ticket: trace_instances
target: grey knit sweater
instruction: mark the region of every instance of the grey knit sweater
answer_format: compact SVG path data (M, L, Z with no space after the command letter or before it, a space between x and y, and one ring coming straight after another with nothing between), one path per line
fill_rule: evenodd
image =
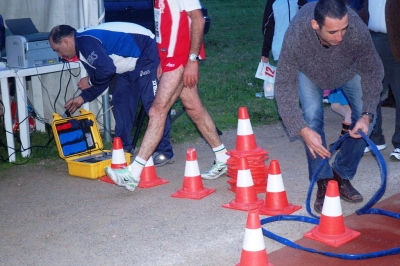
M382 89L382 82L384 75L382 63L376 51L367 27L355 12L349 8L349 27L344 36L342 42L338 45L327 48L322 46L314 30L311 26L311 21L314 17L314 9L317 2L311 2L304 6L293 19L286 33L277 69L275 84L275 94L279 112L285 126L290 136L295 137L301 129L307 126L302 114L299 104L298 81L298 71L302 72L322 90L327 89L335 89L345 84L357 74L361 76L361 82L363 94L363 112L375 113Z

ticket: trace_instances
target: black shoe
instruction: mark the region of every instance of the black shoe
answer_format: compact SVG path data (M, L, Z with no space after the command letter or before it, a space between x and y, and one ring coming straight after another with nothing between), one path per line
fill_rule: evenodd
M395 101L389 98L385 98L387 99L382 100L380 103L382 107L387 107L394 108L396 107L395 102Z
M350 180L341 178L334 170L333 173L334 175L333 179L338 182L339 189L340 195L341 198L349 202L355 203L363 201L363 198L361 194L354 188L350 182Z
M317 180L317 184L318 188L314 205L314 209L317 213L321 213L322 211L324 201L327 187L329 179L320 179L322 180Z

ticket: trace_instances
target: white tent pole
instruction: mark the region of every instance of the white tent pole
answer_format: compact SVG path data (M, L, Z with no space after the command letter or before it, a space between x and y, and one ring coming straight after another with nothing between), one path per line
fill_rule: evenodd
M104 133L104 137L106 142L111 142L111 124L109 102L109 91L107 90L102 96L103 109L104 117L103 115ZM103 23L104 21L105 14L104 5L104 1L102 0L98 0L98 20L99 24Z

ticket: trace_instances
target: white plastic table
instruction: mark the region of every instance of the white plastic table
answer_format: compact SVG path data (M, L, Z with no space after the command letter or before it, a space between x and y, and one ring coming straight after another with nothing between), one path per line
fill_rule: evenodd
M15 78L19 128L21 144L24 148L30 147L29 125L27 117L28 117L26 87L26 77L31 76L33 97L32 101L36 111L40 117L44 117L43 98L41 84L38 75L62 71L63 67L62 62L57 64L30 68L4 68L0 69L0 80L1 92L3 100L3 104L5 109L4 118L6 133L6 138L8 149L9 161L12 162L16 160L15 151L15 147L11 114L11 104L9 96L8 78L10 77ZM84 77L88 74L80 62L70 62L68 67L64 66L64 70L67 69L72 69L81 68L81 77ZM44 132L45 130L45 125L41 123L37 123L36 130ZM22 156L26 157L30 156L30 149L22 150ZM88 110L88 105L83 107Z

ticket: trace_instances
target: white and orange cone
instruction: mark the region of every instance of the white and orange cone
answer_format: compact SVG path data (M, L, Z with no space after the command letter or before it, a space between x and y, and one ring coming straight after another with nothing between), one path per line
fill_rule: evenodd
M142 171L141 175L140 176L140 181L138 185L139 188L148 188L160 185L167 184L169 181L163 179L157 176L156 170L154 164L154 162L151 155L150 157Z
M241 107L239 108L238 117L238 125L237 129L236 146L236 150L239 151L247 151L256 149L257 147L255 136L254 136L250 120L247 109L246 107Z
M285 214L290 214L302 208L301 206L295 205L288 203L287 195L284 186L281 173L280 166L278 160L271 160L268 172L269 172L268 177L265 198L264 205L259 208L259 214L269 215L271 216Z
M308 232L304 234L304 237L318 241L326 244L331 246L338 247L352 240L360 235L360 232L355 231L348 228L344 225L344 220L341 207L340 200L340 196L337 181L329 180L321 215L319 225L315 227Z
M184 179L183 183L183 187L175 193L171 195L171 197L197 199L201 199L207 196L216 191L215 189L205 188L203 185L202 180L199 169L196 152L194 148L190 148L187 150L186 161Z
M241 256L240 263L235 266L274 266L268 262L268 259L261 227L259 216L257 211L253 210L248 213L244 238Z
M246 157L251 171L254 184L257 193L264 193L266 189L268 171L265 165L265 160L268 160L267 151L257 146L256 139L251 124L248 112L246 106L239 107L238 116L238 121L236 141L236 145L234 150L229 150L227 153L230 157L227 162L228 167L227 176L231 178L228 182L232 188L228 189L236 193L237 174L239 162L239 158Z
M223 204L222 207L227 208L245 211L247 211L258 208L265 202L261 199L257 198L257 194L256 191L249 167L248 162L246 158L240 158L236 188L235 199L227 204Z
M114 138L112 155L111 168L113 169L117 169L125 167L127 167L127 164L123 148L122 142L120 137L116 137Z

